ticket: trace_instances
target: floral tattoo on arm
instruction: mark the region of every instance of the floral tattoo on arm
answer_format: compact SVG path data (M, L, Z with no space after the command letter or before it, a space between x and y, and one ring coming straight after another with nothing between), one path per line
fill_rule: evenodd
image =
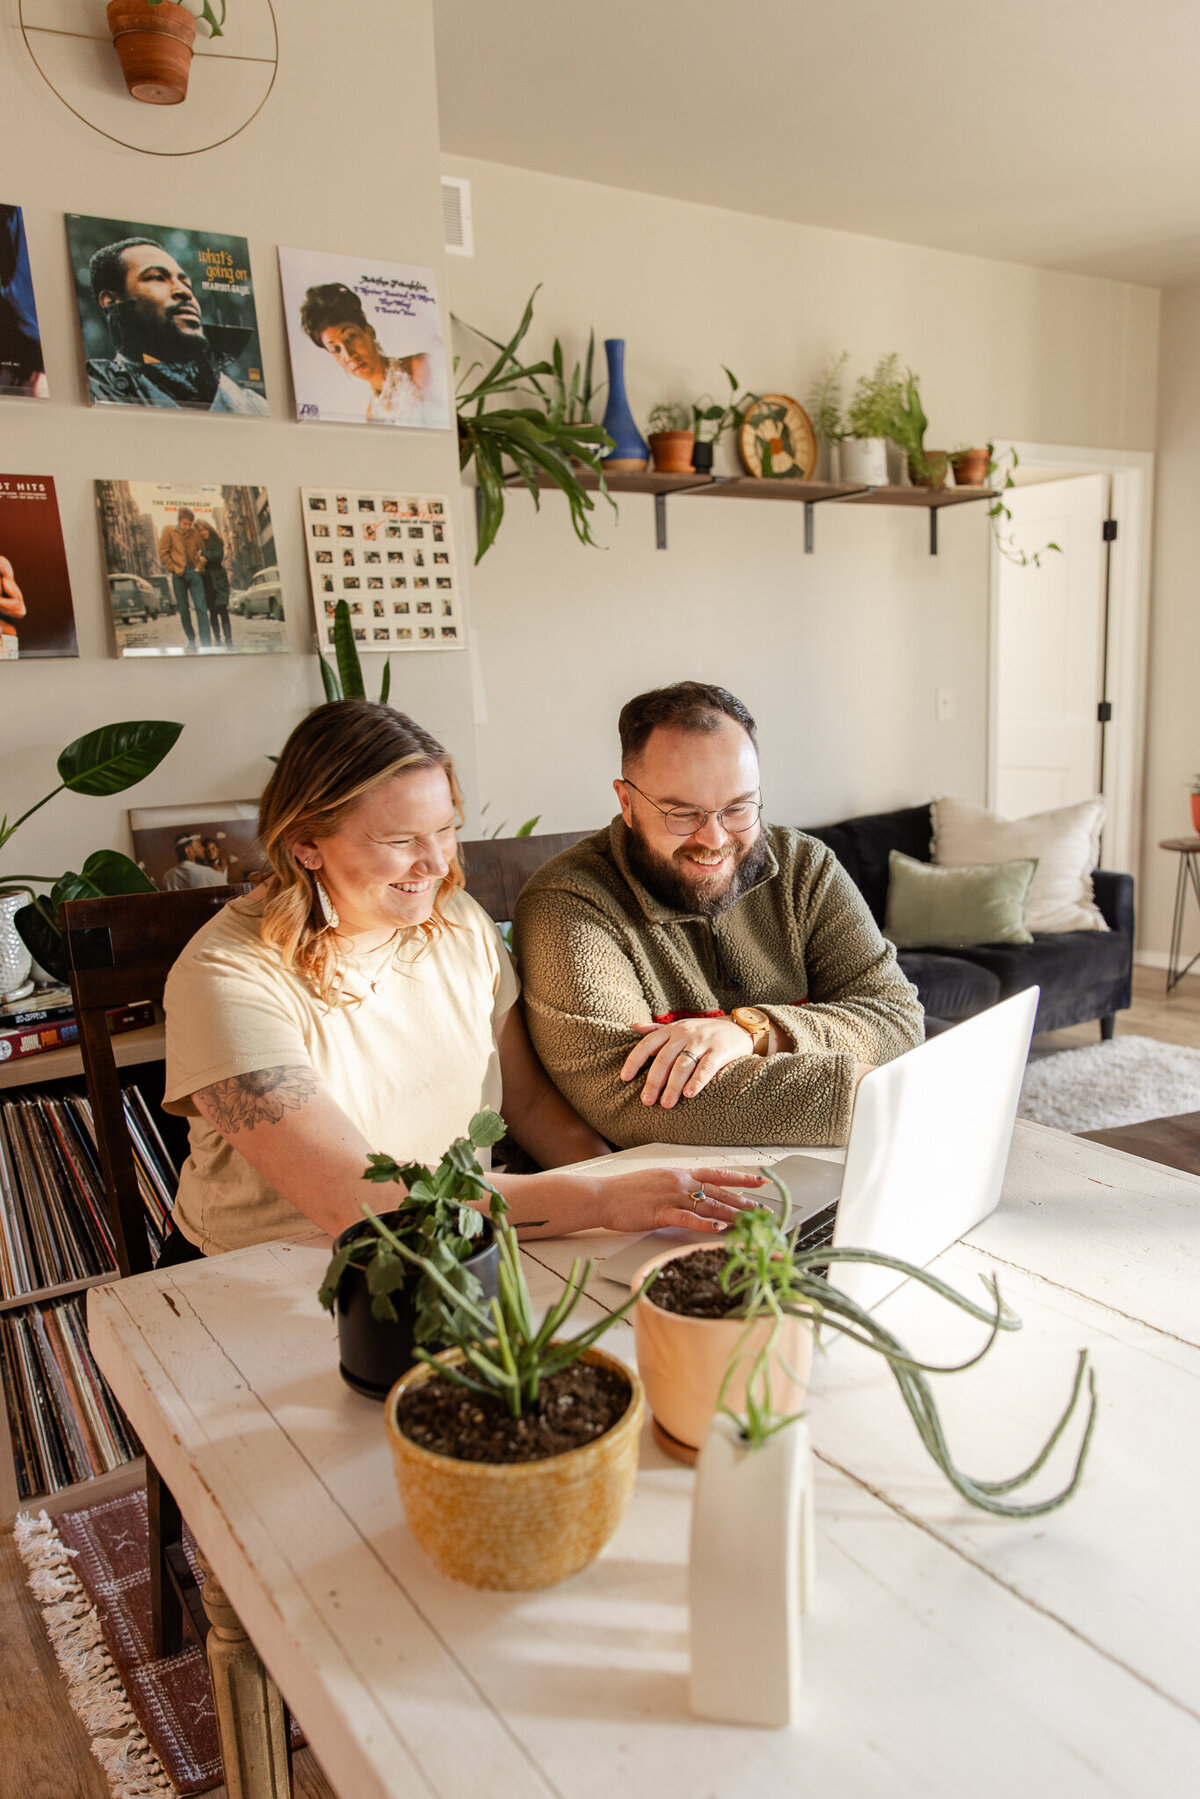
M309 1066L267 1068L229 1078L197 1091L195 1098L203 1100L215 1126L227 1138L244 1129L251 1131L259 1124L279 1122L286 1112L299 1110L318 1088L317 1076Z

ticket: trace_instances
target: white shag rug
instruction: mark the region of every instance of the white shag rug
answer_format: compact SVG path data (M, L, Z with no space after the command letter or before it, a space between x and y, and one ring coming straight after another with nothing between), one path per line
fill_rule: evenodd
M1040 1057L1029 1064L1024 1079L1018 1116L1025 1119L1072 1133L1110 1128L1200 1110L1200 1050L1133 1035Z

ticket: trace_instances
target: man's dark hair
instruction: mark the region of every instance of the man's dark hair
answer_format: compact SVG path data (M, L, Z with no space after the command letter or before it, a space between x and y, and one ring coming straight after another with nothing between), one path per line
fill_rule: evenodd
M122 254L129 248L144 245L157 249L166 255L165 248L154 240L141 236L133 236L104 246L93 254L89 266L89 277L93 297L98 305L100 293L106 291L124 294L128 272L122 262Z
M756 723L745 705L725 688L700 682L682 681L667 687L648 691L633 698L622 709L619 719L622 766L636 762L653 730L662 727L699 733L710 733L719 729L722 718L730 718L744 729L757 749Z
M300 326L317 347L323 349L322 335L325 330L335 326L352 324L374 334L358 295L349 287L340 283L330 283L309 288L300 310Z
M187 507L180 507L177 512L177 523L185 518L195 522L195 514L193 510Z

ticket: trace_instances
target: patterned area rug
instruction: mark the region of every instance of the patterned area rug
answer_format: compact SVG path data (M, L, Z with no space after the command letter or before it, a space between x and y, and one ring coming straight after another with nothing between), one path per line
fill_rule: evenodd
M1076 1049L1059 1051L1032 1060L1025 1074L1018 1116L1068 1132L1101 1130L1200 1110L1200 1050L1136 1036L1126 1036Z
M146 1799L203 1793L223 1782L207 1658L185 1623L184 1647L178 1657L155 1659L152 1648L145 1488L51 1519L44 1514L19 1517L15 1537L67 1685L71 1704L83 1722L117 1799ZM195 1570L194 1544L185 1530L185 1549ZM293 1745L303 1741L293 1725Z

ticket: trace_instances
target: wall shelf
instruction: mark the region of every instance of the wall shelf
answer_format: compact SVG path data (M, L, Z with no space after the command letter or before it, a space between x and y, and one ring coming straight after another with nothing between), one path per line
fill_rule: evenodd
M666 503L669 496L706 499L721 498L804 504L805 511L805 553L814 552L814 508L821 503L894 506L929 512L929 548L932 555L938 554L938 515L941 509L995 499L995 490L984 488L949 487L939 490L909 486L870 487L857 484L732 476L708 476L691 473L675 475L650 473L607 476L607 485L613 496L626 493L649 494L655 498L656 542L658 549L667 548ZM578 479L585 489L595 491L599 486L598 478L589 471L578 470ZM556 484L544 473L537 478L540 490L555 490ZM509 476L505 485L516 488L525 485L519 475ZM476 489L477 518L481 499Z

